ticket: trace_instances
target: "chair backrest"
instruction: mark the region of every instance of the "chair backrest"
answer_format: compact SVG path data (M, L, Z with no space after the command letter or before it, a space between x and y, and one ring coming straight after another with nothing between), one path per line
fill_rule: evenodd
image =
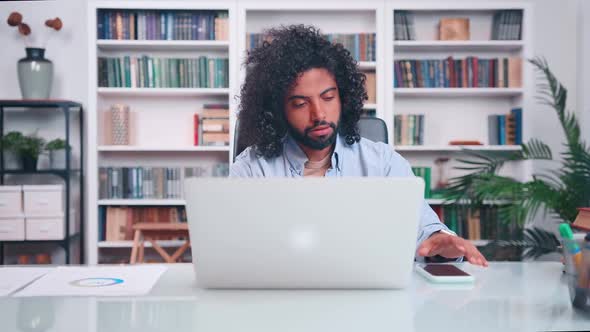
M379 118L367 117L363 117L359 120L358 124L361 137L366 138L375 142L379 142L388 143L388 133L386 124L383 120ZM234 132L234 152L233 154L234 158L247 148L243 142L240 142L239 135L239 121L236 121L236 124Z

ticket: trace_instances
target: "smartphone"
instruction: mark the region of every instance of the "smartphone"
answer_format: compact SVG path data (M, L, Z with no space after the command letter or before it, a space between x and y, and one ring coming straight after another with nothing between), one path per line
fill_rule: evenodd
M449 264L420 264L416 266L416 271L421 275L430 281L436 283L473 283L476 279L471 275L453 265Z

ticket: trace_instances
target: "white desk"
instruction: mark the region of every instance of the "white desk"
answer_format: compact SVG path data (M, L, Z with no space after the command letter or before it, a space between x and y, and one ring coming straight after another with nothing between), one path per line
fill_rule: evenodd
M200 290L195 287L192 265L186 264L170 265L149 296L129 298L0 298L0 331L48 331L73 332L164 331L235 332L254 331L258 332L317 331L327 332L360 331L521 331L590 330L590 317L572 309L566 284L562 278L562 266L558 263L492 263L487 270L466 265L462 267L478 279L471 289L432 285L416 274L409 289L401 291L357 291L353 290L331 291L274 291Z

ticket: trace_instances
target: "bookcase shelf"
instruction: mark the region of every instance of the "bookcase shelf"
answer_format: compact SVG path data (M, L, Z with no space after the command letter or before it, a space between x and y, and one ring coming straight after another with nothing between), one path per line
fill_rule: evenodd
M523 94L523 88L394 88L394 94L398 97L517 97Z
M160 97L204 96L229 95L229 89L225 88L113 88L101 87L96 91L103 96L114 96L121 97L126 96L145 97L149 96Z
M363 107L363 109L377 109L377 104L364 104Z
M131 248L133 245L133 241L98 241L98 248ZM181 246L186 242L183 240L158 240L157 243L162 247L177 247ZM152 244L146 241L143 245L147 248L151 248Z
M463 150L482 151L487 151L510 152L519 151L522 149L520 145L460 145L456 146L446 145L437 146L431 145L396 145L394 150L401 152L459 152Z
M99 146L98 149L99 152L230 152L230 146L194 146L178 147L164 146L160 147L152 146Z
M478 246L485 246L489 244L493 240L480 239L482 240L470 240L473 245Z
M523 41L517 40L498 40L478 41L474 40L466 41L444 41L435 40L431 41L394 41L394 45L395 51L404 52L454 52L458 51L463 52L511 52L521 50L524 45Z
M426 199L426 202L431 205L450 205L455 203L449 202L448 202L444 199L438 199L428 198L430 199ZM509 202L507 201L501 200L493 201L489 200L485 200L483 204L490 205L499 205L506 204Z
M358 65L361 70L375 70L377 65L377 63L372 61L360 61L362 62L358 62Z
M197 130L201 115L214 104L219 109L228 109L229 114L234 114L236 105L233 97L239 89L235 75L241 61L237 51L237 3L233 0L199 1L126 1L96 0L88 3L89 23L88 33L89 85L89 112L88 145L93 147L88 158L89 167L88 218L89 231L88 260L89 264L96 264L110 255L108 249L100 252L99 248L131 248L131 241L111 242L101 241L99 227L108 209L123 206L172 208L185 206L185 201L181 199L102 199L104 193L97 190L105 179L102 168L183 168L192 169L199 174L217 176L226 171L228 163L231 159L230 146L194 146L193 142L197 140ZM131 79L143 79L139 65L167 70L168 79L177 75L181 86L197 86L187 75L194 63L178 63L178 67L165 67L158 59L183 59L196 57L210 59L228 59L224 64L208 62L206 85L201 82L200 86L222 86L226 88L141 88L111 87L128 85ZM104 13L128 13L135 11L156 11L166 14L165 20L151 20L154 16L140 21L140 15L136 16L136 26L127 23L127 16L123 15L123 25L115 28L115 32L137 39L102 39L118 37L101 30L105 23L99 19L112 19ZM111 115L114 108L128 111L129 116L122 121L125 125L123 132L134 145L108 145L114 135ZM119 70L126 75L120 82L106 86L104 78L117 74ZM160 38L158 22L166 22L168 30L172 24L173 33ZM224 85L215 84L217 78L211 75L219 75L224 81ZM187 16L186 13L203 11L208 13ZM163 241L163 247L168 243L174 246L181 242ZM195 22L201 24L195 38ZM126 65L124 57L130 57L131 65ZM105 62L104 58L115 59L120 61ZM122 71L129 66L131 74ZM188 82L183 83L181 77L182 73ZM233 123L233 117L229 123L231 132ZM144 63L139 62L140 55L143 59Z
M123 50L124 51L207 51L226 51L229 47L229 41L213 40L130 40L98 40L97 45L98 49L105 51Z
M186 205L186 201L181 199L102 199L98 201L98 205L103 206L182 206Z

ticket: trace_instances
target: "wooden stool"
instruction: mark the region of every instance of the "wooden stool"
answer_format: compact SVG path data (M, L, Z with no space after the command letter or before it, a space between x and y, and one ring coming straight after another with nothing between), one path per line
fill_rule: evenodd
M133 225L134 234L134 238L130 261L131 264L140 263L144 261L144 243L146 239L151 243L153 247L167 263L175 263L190 246L190 242L188 228L188 224L184 223L138 223ZM182 237L186 238L186 242L181 246L170 256L157 242L157 238L164 237Z

